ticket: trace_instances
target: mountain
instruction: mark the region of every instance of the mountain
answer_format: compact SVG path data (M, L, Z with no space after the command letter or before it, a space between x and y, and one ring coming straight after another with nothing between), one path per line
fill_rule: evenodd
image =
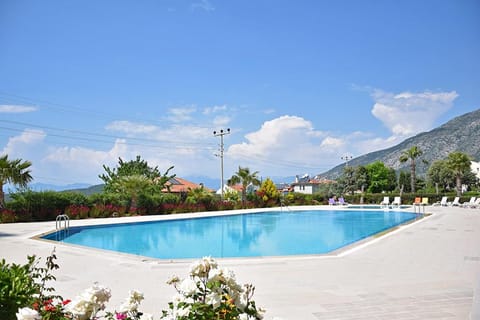
M186 180L193 182L197 184L202 184L207 188L211 189L212 190L216 190L220 188L220 178L211 178L204 176L199 176L191 175L189 176L180 176L178 177L183 178Z
M400 163L399 159L403 151L407 150L413 146L418 146L423 152L423 156L419 158L425 160L429 163L423 165L422 161L417 161L417 172L419 176L424 175L430 164L437 160L445 159L450 152L459 151L468 154L476 161L480 161L480 109L457 117L451 120L439 127L427 132L421 133L413 137L407 139L395 146L382 150L372 152L350 160L348 164L352 166L366 165L375 161L380 161L396 170L409 170L409 162L404 163ZM344 164L335 167L326 172L319 174L323 177L334 179L340 176L343 172Z
M64 190L64 191L81 193L82 194L88 196L94 194L103 192L104 186L104 184L98 184L100 185L95 185L84 188L80 188Z
M65 185L57 185L41 183L31 183L33 184L29 184L29 188L34 191L62 191L74 189L81 189L86 188L90 186L90 184L82 183L77 183Z

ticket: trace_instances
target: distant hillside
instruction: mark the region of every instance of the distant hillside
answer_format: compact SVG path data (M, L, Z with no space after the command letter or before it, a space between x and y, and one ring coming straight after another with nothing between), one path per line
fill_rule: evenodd
M104 186L104 184L100 184L98 185L90 186L86 188L82 188L74 189L64 190L64 192L73 192L80 193L87 196L94 194L103 192Z
M90 186L90 184L81 183L77 183L65 185L59 185L40 183L31 183L30 185L29 183L29 188L34 191L61 191L73 189L81 189L86 188Z
M355 166L362 165L366 165L375 161L382 161L386 165L397 170L409 170L409 163L400 163L399 159L402 152L413 146L418 146L423 152L422 159L426 160L430 163L447 157L450 152L459 151L470 155L476 161L480 161L480 109L455 118L451 120L443 125L428 132L422 133L410 138L395 146L382 150L373 152L353 159L349 161L349 165ZM320 175L323 177L334 179L340 176L343 172L344 164L338 166ZM417 172L420 176L425 174L429 164L425 165L419 162L417 166Z

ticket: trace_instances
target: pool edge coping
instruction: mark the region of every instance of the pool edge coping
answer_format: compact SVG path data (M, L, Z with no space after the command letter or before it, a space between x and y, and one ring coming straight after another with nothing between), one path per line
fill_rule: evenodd
M244 262L266 262L291 260L322 259L341 258L362 249L391 236L427 219L436 213L427 212L420 218L413 219L387 229L381 231L332 251L328 253L318 254L289 255L281 256L234 257L215 257L215 259L223 263L243 261ZM140 216L111 218L69 220L81 223L73 227L82 227L95 226L105 224L113 224L144 223L159 221L178 220L194 218L198 218L256 213L261 213L271 211L279 211L280 207L273 208L245 209L220 211L212 211L163 215ZM29 239L62 246L67 248L70 247L88 251L105 253L120 257L127 257L143 263L154 263L159 265L174 264L189 264L199 259L197 258L187 258L163 259L109 250L67 243L42 238L42 236L55 232L55 230L50 230L29 237ZM320 206L300 206L290 207L287 211L316 210L314 211L335 210L363 211L368 208L350 209L346 206L337 206L324 205ZM406 209L369 209L375 211L393 211L414 213ZM143 221L133 221L139 218ZM114 223L108 222L114 219Z

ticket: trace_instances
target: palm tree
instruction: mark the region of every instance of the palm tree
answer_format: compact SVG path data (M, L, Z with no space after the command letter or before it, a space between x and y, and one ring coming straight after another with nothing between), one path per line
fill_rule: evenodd
M399 159L401 163L408 162L406 161L410 160L411 180L411 192L415 194L416 176L416 164L415 159L419 157L423 154L423 151L416 146L414 146L409 149L403 151Z
M448 155L447 162L447 166L452 172L455 177L456 181L457 196L460 196L461 194L462 179L465 175L470 169L471 165L471 159L468 155L461 152L453 152Z
M0 157L0 208L4 208L5 195L3 189L3 185L10 183L14 185L22 187L26 187L29 182L33 180L29 168L31 166L31 162L20 159L9 160L7 155Z
M124 176L119 177L112 185L115 191L121 194L129 196L131 200L130 206L133 208L137 208L137 201L140 194L145 193L151 190L155 185L153 180L143 175L137 174L132 175Z
M248 185L253 184L251 185L259 186L261 183L257 176L258 172L258 171L253 172L251 173L249 168L245 167L246 168L243 168L239 166L239 168L237 172L226 182L230 186L240 183L242 184L242 206L245 207L246 196L247 190Z

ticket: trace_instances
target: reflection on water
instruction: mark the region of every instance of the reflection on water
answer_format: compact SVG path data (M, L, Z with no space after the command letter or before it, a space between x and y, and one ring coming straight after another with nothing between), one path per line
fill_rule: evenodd
M157 258L171 259L178 258L198 258L203 256L222 257L271 256L285 255L320 254L329 252L404 222L416 218L415 214L390 211L290 211L249 214L143 223L112 225L78 228L72 228L68 236L62 241L69 243ZM54 240L59 236L54 234L47 237Z

